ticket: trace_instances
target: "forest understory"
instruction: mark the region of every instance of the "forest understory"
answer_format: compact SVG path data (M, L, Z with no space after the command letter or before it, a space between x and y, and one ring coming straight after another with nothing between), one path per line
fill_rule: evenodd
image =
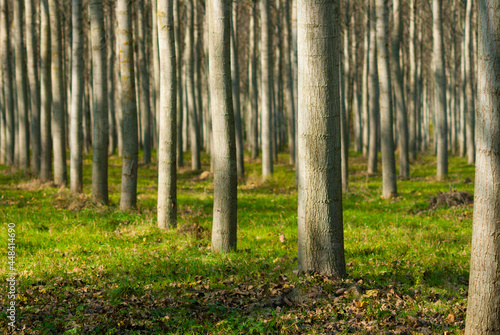
M157 195L157 167L153 150L153 163L139 166L138 209L125 213L119 209L121 160L115 156L110 157L109 176L110 206L97 205L91 202L91 156L84 157L84 195L73 195L68 189L32 180L30 174L0 165L0 221L15 223L17 280L16 323L18 334L345 334L462 334L465 326L473 206L469 198L474 186L474 166L467 165L466 158L450 157L450 172L447 180L437 180L435 157L424 154L411 164L410 178L398 181L398 198L382 199L381 172L374 176L366 176L366 159L354 151L349 152L349 191L343 193L345 252L348 276L342 279L297 272L297 194L293 167L288 164L288 155L279 155L274 174L263 183L260 160L246 160L247 177L238 185L238 251L225 254L213 254L210 249L213 202L213 186L208 155L202 155L202 170L194 171L182 167L178 172L178 229L164 231L157 228L156 217ZM7 226L2 224L0 254L7 255ZM8 318L4 308L0 313L0 329L7 333ZM6 282L7 256L1 258L0 281ZM7 284L0 287L0 305L7 306ZM185 153L185 163L191 159Z

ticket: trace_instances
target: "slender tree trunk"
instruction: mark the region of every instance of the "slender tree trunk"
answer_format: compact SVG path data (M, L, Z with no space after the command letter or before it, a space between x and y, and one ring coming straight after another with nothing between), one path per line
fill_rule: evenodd
M462 54L460 70L461 80L461 86L460 88L461 98L460 121L461 119L460 138L460 143L459 154L461 157L465 157L467 148L466 141L467 137L466 130L467 101L466 94L466 69L465 60L466 54L465 56L466 51L465 44L466 46L465 39L465 33L462 40L462 44L461 48Z
M256 50L258 46L257 33L257 7L256 0L253 0L251 6L250 12L249 35L249 95L251 119L250 144L251 144L251 156L253 160L257 159L259 154L258 137L258 116L259 108L258 89L257 66L258 66L257 59Z
M117 5L118 35L120 55L119 54L120 68L121 94L122 118L123 156L120 208L125 211L136 207L137 197L137 182L138 160L139 143L138 142L138 121L134 61L133 34L132 3L127 0L118 0Z
M123 125L123 118L122 103L121 99L122 95L121 79L120 56L120 47L121 47L118 28L118 23L116 19L113 23L113 29L115 29L115 33L114 46L116 58L115 60L113 73L114 77L115 92L114 97L115 98L114 105L116 109L116 124L117 142L118 156L122 158L123 150L123 133L122 129ZM115 5L115 9L114 18L118 18L118 7L119 6Z
M373 174L377 173L378 131L379 89L379 80L377 58L377 51L378 47L376 43L376 23L375 0L371 0L370 7L370 36L369 59L369 96L370 100L369 105L369 123L370 127L369 136L368 171L369 174Z
M29 84L29 91L31 115L31 132L30 136L32 152L33 162L32 168L35 175L40 176L41 145L40 124L40 84L38 74L37 39L36 8L34 0L25 0L26 42L27 60L27 64Z
M52 130L54 161L54 182L58 185L67 185L67 179L65 133L66 121L65 123L64 100L63 69L62 48L61 27L60 18L61 14L59 5L57 0L49 0L50 24L51 37L52 87Z
M51 75L51 33L49 8L47 0L42 0L40 6L40 18L41 20L40 31L41 81L40 85L41 89L40 94L41 99L40 112L41 123L40 127L41 135L41 169L40 177L42 181L47 181L51 180L52 170L52 148L51 125L52 98ZM4 87L6 87L4 82ZM7 93L6 100L7 102ZM5 68L4 73L5 76Z
M371 29L370 16L371 12L370 3L371 0L366 0L365 13L365 24L364 43L363 63L362 84L362 100L363 134L363 145L362 150L365 157L369 157L370 135L370 106L369 102L370 96L369 88L370 76L370 43Z
M237 172L234 116L232 102L230 67L230 26L231 4L230 0L212 0L209 5L210 45L209 56L210 70L211 109L213 118L214 200L212 239L212 250L216 252L228 252L236 249L237 243Z
M362 152L362 135L363 127L362 123L361 92L361 87L359 78L358 61L358 48L356 30L356 23L359 18L358 14L359 7L354 7L357 5L353 5L353 9L352 22L350 26L351 43L350 48L353 60L353 65L352 69L353 75L352 93L353 99L352 103L353 115L353 128L355 140L355 150L360 153Z
M500 122L500 3L495 0L478 0L478 28L479 32L478 41L478 108L476 112L476 140L477 150L474 209L468 303L465 334L469 335L500 334L500 296L499 277L500 241L498 237L500 233L500 210L500 161L499 157L500 135L498 126Z
M474 164L475 160L475 134L474 130L475 124L474 119L475 105L473 89L474 81L474 74L473 67L474 61L473 57L474 55L472 26L473 6L473 0L468 0L467 2L465 26L465 98L467 99L465 117L466 123L466 145L467 159L469 164Z
M107 82L107 75L106 52L104 24L102 5L102 0L90 0L89 3L91 28L93 71L93 104L94 108L93 127L93 157L92 180L92 193L94 202L108 203L108 141L109 137L108 130L108 105Z
M284 21L283 38L284 69L284 75L285 83L284 87L285 91L285 107L287 112L288 130L288 142L290 154L289 163L295 166L295 112L293 84L292 61L292 50L291 46L292 42L290 8L290 0L283 0Z
M340 82L341 126L341 161L342 187L343 191L348 191L348 129L349 129L347 116L349 103L347 98L348 94L347 92L349 79L349 74L348 33L349 2L350 1L344 0L345 7L344 9L346 13L345 18L345 27L343 36L340 40L340 49L342 49L342 55L339 72L340 74Z
M152 52L153 74L154 78L152 100L154 102L153 109L157 126L155 128L157 135L158 142L155 142L154 147L159 143L160 119L160 75L159 52L159 40L158 36L159 32L158 20L158 16L157 12L158 8L157 4L158 0L151 0L152 14ZM173 21L171 22L172 27L173 29Z
M182 55L180 33L180 17L179 0L173 0L174 20L174 27L176 56L177 86L177 96L176 100L177 116L177 148L176 152L177 156L177 167L183 167L183 141L184 141L182 129L183 119L183 89L181 77L182 73Z
M200 152L200 146L198 116L197 111L195 91L194 72L194 20L193 1L197 0L187 0L186 5L186 14L187 16L186 21L187 25L186 30L186 80L187 92L186 90L189 118L188 116L190 136L191 156L191 164L192 170L197 170L201 169Z
M408 141L408 130L407 111L405 102L404 85L403 75L401 70L399 52L400 54L400 42L402 33L401 14L400 0L394 0L393 4L394 16L394 31L392 41L392 71L394 75L394 79L392 83L394 88L394 94L397 117L399 135L398 140L400 164L399 171L400 176L404 178L409 177L409 164Z
M410 71L409 79L410 93L411 97L408 104L409 114L409 153L412 160L416 158L417 148L416 130L417 128L416 116L418 89L416 65L417 61L416 41L417 17L417 0L411 0L411 6L409 32L409 73Z
M435 94L435 110L437 118L437 130L438 134L437 143L437 178L445 178L448 174L448 159L447 130L446 95L446 83L445 66L443 44L442 8L442 0L433 0L433 58Z
M339 12L339 0L312 2L305 0L298 0L298 59L300 72L298 73L299 103L298 135L299 141L298 230L298 269L302 272L312 271L342 277L346 275L344 252L341 179L340 152L340 144L339 57L340 35Z
M174 35L173 8L173 0L158 0L158 29L159 49L160 53L159 58L161 66L160 81L160 135L159 150L158 213L158 226L163 229L176 227L177 221L177 200L176 177L176 152L177 126L176 117L177 111L176 106L177 90L176 73L177 69L176 62Z
M12 166L14 165L15 126L14 113L15 103L14 99L13 76L11 62L12 53L10 32L11 28L9 16L8 0L1 0L2 21L3 26L1 30L2 40L2 50L1 54L2 60L4 96L5 103L4 108L5 108L6 120L6 164Z
M147 45L146 37L144 1L137 1L137 11L138 19L137 24L138 32L137 30L138 46L138 59L140 79L140 90L139 99L141 116L141 120L143 144L143 160L144 164L149 164L151 160L151 112L149 88L150 87L149 80L148 63L146 51Z
M106 25L107 37L106 44L107 50L108 64L109 64L107 76L108 84L108 104L109 134L109 155L115 155L117 148L117 127L116 112L117 108L115 105L115 96L116 92L115 85L115 64L116 60L115 47L115 32L113 28L115 20L115 12L113 9L113 4L108 1L107 10Z
M272 123L273 79L272 44L270 9L269 0L260 0L261 28L261 106L261 120L262 124L261 129L262 159L262 175L264 179L273 173L273 148L272 133L273 135Z
M376 0L376 7L377 17L376 21L377 27L377 44L378 66L380 89L381 138L382 164L382 184L383 188L382 195L385 198L392 198L397 196L397 190L394 149L393 134L392 92L391 87L391 77L388 44L388 0ZM400 86L400 98L403 99L403 90Z
M230 15L231 25L231 65L232 87L233 103L235 127L236 145L237 174L240 178L244 177L244 164L243 141L240 102L240 82L238 58L238 51L237 21L237 17L238 7L237 2L232 2L232 15Z
M133 25L132 16L132 3L127 0L117 0L118 37L120 46L120 65L121 99L122 117L123 157L120 209L127 210L137 207L137 175L139 155L139 138L137 120L137 102L135 86L134 47L132 29Z
M17 142L19 149L19 166L23 169L28 169L30 164L29 153L29 113L27 83L27 71L25 59L25 45L24 40L23 17L24 8L23 7L23 1L17 0L12 3L14 3L14 15L13 22L15 46L16 72L15 76L16 80L17 109L18 113L18 122L19 126L18 131L19 134Z
M84 72L82 56L83 52L82 19L82 0L72 0L72 80L71 95L70 138L70 185L72 193L81 193L83 189L82 160L82 140L83 136L82 117L83 77Z

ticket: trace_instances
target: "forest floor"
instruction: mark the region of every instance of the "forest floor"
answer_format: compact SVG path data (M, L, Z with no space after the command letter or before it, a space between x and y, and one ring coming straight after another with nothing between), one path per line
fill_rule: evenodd
M280 155L273 177L262 183L259 161L246 163L247 178L238 187L238 251L227 254L213 254L210 250L213 193L212 176L201 172L209 170L209 156L203 155L203 171L192 172L189 168L181 168L178 175L178 228L170 231L156 229L157 169L155 164L139 167L138 210L126 213L119 210L121 167L118 157L110 157L109 176L110 206L95 205L91 201L91 156L84 159L84 195L73 196L67 188L58 188L49 183L42 184L23 172L0 166L0 306L0 329L10 334L6 310L8 303L8 223L15 223L17 280L16 325L18 334L278 334L462 334L465 323L473 205L430 198L451 190L473 193L474 167L467 165L465 159L450 157L450 172L448 181L437 181L435 157L423 155L411 164L411 179L398 180L398 198L390 200L381 199L381 174L369 177L365 174L366 160L357 153L350 152L350 190L343 195L345 249L348 277L341 280L315 274L297 275L297 192L294 185L294 170L288 163L288 155Z

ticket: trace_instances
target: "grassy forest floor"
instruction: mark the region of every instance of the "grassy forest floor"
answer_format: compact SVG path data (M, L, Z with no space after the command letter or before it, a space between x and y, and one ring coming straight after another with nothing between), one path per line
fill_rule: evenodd
M297 276L297 192L294 185L294 170L288 163L288 155L280 155L273 177L265 182L261 181L260 162L246 162L247 179L238 186L238 251L228 254L211 254L210 244L213 197L212 176L201 179L202 171L193 172L184 167L178 173L178 229L164 232L156 228L157 170L155 164L139 167L138 210L126 213L119 210L121 164L118 158L110 157L109 175L110 207L91 203L91 156L84 159L84 195L74 196L67 189L31 180L29 175L0 166L0 305L7 306L7 222L16 223L17 310L16 321L18 333L31 334L302 334L338 333L375 334L463 334L467 296L472 216L472 205L430 207L430 198L453 188L473 193L474 169L464 159L451 157L449 181L437 181L435 157L422 155L411 165L411 180L398 180L398 199L386 200L381 198L381 175L366 177L366 160L357 153L350 152L350 191L343 194L345 243L348 278L340 280L312 274ZM0 311L0 329L9 332L6 307ZM209 157L203 154L203 171L209 170Z

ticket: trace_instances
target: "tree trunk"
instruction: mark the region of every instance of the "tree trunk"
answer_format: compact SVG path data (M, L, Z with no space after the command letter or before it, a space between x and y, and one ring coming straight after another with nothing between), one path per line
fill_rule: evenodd
M401 14L400 0L394 0L393 6L394 14L394 31L392 41L392 71L394 75L394 79L392 83L394 87L394 95L395 101L394 105L396 108L399 135L398 140L400 164L399 171L400 176L404 178L409 177L408 137L408 132L407 111L405 102L404 85L403 76L400 65L400 59L399 55L400 51L400 42L402 33Z
M177 70L174 38L173 5L173 0L159 0L157 12L158 14L158 38L160 55L159 56L161 73L160 71L160 134L158 164L159 175L158 184L158 226L163 229L176 227L177 222L177 201L176 178L176 141L177 137L176 133L177 129L176 115L177 111L176 106L177 90L176 73Z
M81 193L83 189L82 160L82 145L83 131L82 122L83 72L84 74L82 55L83 55L82 16L82 0L72 0L72 67L71 94L70 139L70 185L72 193Z
M30 164L29 153L29 114L27 83L27 71L25 59L24 31L23 26L23 2L19 0L14 1L13 25L15 45L15 62L16 68L15 70L17 103L18 119L19 126L18 131L19 136L16 142L19 148L19 167L23 169L28 169Z
M283 42L284 65L285 93L285 105L287 114L288 128L288 142L290 155L289 162L291 165L295 165L295 106L293 86L292 59L292 47L291 49L292 41L291 27L290 10L290 0L283 0L284 6L283 5L284 17Z
M151 161L151 112L150 99L148 61L146 53L146 49L148 44L146 35L144 1L137 1L137 20L138 56L139 71L140 77L140 90L139 99L141 116L141 120L143 144L143 160L144 164L149 164Z
M108 1L107 8L106 26L107 36L106 42L108 61L109 64L107 77L108 83L108 103L109 133L109 155L115 155L117 148L117 125L116 114L117 108L115 105L115 96L116 92L115 85L115 64L116 60L115 47L115 37L114 22L116 21L112 3Z
M177 110L177 142L176 140L177 146L176 152L177 158L177 167L183 167L183 140L185 140L183 137L182 127L183 121L183 89L181 77L182 73L182 55L180 35L180 17L179 0L173 0L175 39L176 58L177 90L176 106Z
M66 121L65 123L64 102L63 70L62 49L61 29L60 16L60 8L57 0L49 0L51 43L52 81L52 130L54 161L54 182L58 185L67 185L67 179L65 133Z
M190 136L191 158L191 164L192 170L197 170L201 169L200 152L200 146L198 116L196 103L194 74L194 20L193 1L197 0L187 0L186 5L186 25L187 23L186 32L186 80L187 92L186 90L189 118L188 116Z
M297 8L298 12L298 59L300 72L298 73L299 103L298 135L299 141L298 230L298 269L302 272L312 271L342 277L346 275L344 252L340 152L340 129L339 72L339 49L340 43L339 0L316 2L299 0Z
M418 95L416 63L417 63L416 38L415 34L417 27L416 20L417 22L417 0L411 0L411 7L409 31L409 70L410 72L409 79L410 97L408 105L409 115L409 136L408 141L410 157L412 160L416 158L417 148L416 130L417 126L416 121L416 112L418 101L417 102Z
M249 29L249 100L250 104L249 111L251 115L250 118L250 138L251 156L253 160L257 159L259 154L258 137L258 113L259 109L257 67L258 66L257 59L256 50L258 46L257 33L257 7L256 0L253 0L251 6Z
M376 174L377 172L378 133L378 126L379 122L378 118L379 102L379 82L378 75L377 54L376 33L376 21L375 0L370 0L370 31L369 64L369 96L370 100L369 105L369 124L370 128L369 135L368 169L369 174Z
M93 155L92 178L92 193L94 202L108 203L108 126L108 105L107 82L106 42L105 35L102 5L102 0L90 0L89 4L91 28L93 71L93 104L94 108L93 127Z
M36 13L36 8L34 0L25 0L26 39L27 64L29 83L29 91L31 115L31 132L30 136L33 160L33 171L35 175L40 176L41 145L40 124L40 84L38 74L38 59L37 54L38 52L36 30L37 32Z
M349 85L349 72L348 35L349 0L344 0L345 5L344 9L346 13L345 18L345 27L343 36L340 40L340 49L342 49L342 60L340 63L340 82L341 126L341 163L342 185L343 192L348 190L348 128L349 130L348 121L348 108L349 104L348 99L348 94L347 90Z
M466 145L467 159L469 164L474 164L475 160L475 134L474 129L475 125L474 122L475 104L473 90L474 81L473 60L474 51L473 46L472 20L473 12L473 0L467 0L465 27L465 89L466 109L465 113L466 135Z
M14 147L15 141L14 114L15 103L14 99L13 76L11 64L11 57L12 55L10 31L11 27L9 17L8 0L1 0L2 22L3 26L1 30L2 40L1 44L2 46L2 61L4 96L5 103L4 105L6 117L5 116L6 124L6 159L5 163L10 166L14 165Z
M237 17L238 7L237 2L232 2L232 14L230 15L231 25L231 65L232 89L234 116L235 127L236 145L237 174L240 178L244 177L244 163L243 140L240 103L240 81L238 59L238 51L237 21Z
M116 19L118 15L117 7L115 4L115 13L114 15L115 21L113 24L115 31L115 37L114 44L116 59L114 65L115 67L113 72L114 74L114 82L116 91L114 95L115 99L114 105L116 109L116 126L117 140L118 156L122 158L123 152L123 133L122 129L123 123L123 113L121 97L122 97L121 77L120 58L120 47L121 47L118 28L118 23Z
M376 0L377 49L380 95L381 134L382 168L382 184L383 188L382 195L385 198L393 198L397 196L397 191L394 150L393 133L392 97L391 82L391 77L388 44L388 0ZM402 100L403 92L402 87L399 93ZM399 55L399 48L397 52Z
M151 0L152 14L152 50L153 76L154 78L152 99L153 103L153 108L156 124L154 130L157 135L158 142L153 143L155 148L158 143L159 144L160 118L160 76L159 53L159 40L158 36L159 32L158 26L157 1L159 0ZM171 23L173 29L173 20ZM158 148L159 151L159 145Z
M41 80L40 87L41 89L40 94L41 100L40 111L41 125L40 123L41 139L41 166L40 177L42 181L47 181L51 180L52 170L52 148L51 125L52 98L51 77L51 42L50 40L51 34L49 9L47 0L42 0L40 7L40 22L41 20L40 31ZM8 87L4 83L4 88ZM7 103L7 94L6 101ZM5 68L4 73L5 76Z
M352 21L350 25L351 44L350 48L353 60L353 65L352 69L353 75L352 93L353 99L352 105L353 113L353 128L355 140L355 150L360 153L362 152L362 135L363 127L362 123L361 92L361 87L359 78L358 61L358 48L356 30L356 23L359 18L358 7L353 6L353 10Z
M366 0L365 13L365 33L363 34L364 38L363 66L362 81L362 107L363 129L363 145L362 150L365 157L369 157L370 135L370 106L369 102L370 96L369 88L370 76L370 38L371 34L370 32L371 28L370 17L371 12L370 1L372 0Z
M273 73L272 50L271 21L269 0L260 0L261 28L261 112L261 134L262 156L262 177L265 178L273 173L273 145L272 136L273 132L272 125L272 117L273 113L272 109L273 93Z
M127 0L118 0L117 5L118 35L120 55L119 54L120 68L121 96L122 116L123 157L120 208L123 210L128 210L136 207L137 197L137 187L138 153L139 149L138 138L138 133L137 106L135 76L133 38L132 3Z
M437 178L445 178L448 174L448 156L447 133L446 92L446 83L445 66L443 44L442 8L442 0L433 0L433 59L434 75L435 111L437 119L437 131L438 135L437 142Z
M228 252L236 249L237 243L237 171L235 139L234 116L232 102L230 67L230 28L231 2L227 0L210 0L209 18L210 44L209 57L210 71L211 108L213 120L213 149L214 179L214 201L212 239L212 250L216 252Z
M469 335L500 334L500 294L499 277L500 241L498 237L500 233L500 210L500 161L498 153L500 146L500 135L498 128L500 120L500 4L497 0L479 0L478 5L478 28L479 32L478 41L478 108L476 114L476 138L477 150L474 208L469 293L465 334Z

